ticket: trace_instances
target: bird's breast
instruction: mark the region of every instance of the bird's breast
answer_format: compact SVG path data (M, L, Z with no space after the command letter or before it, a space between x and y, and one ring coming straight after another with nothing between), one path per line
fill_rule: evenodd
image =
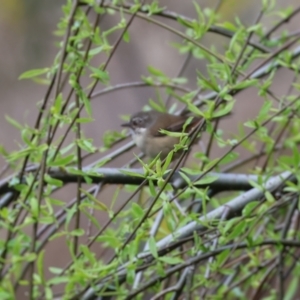
M144 153L145 151L145 147L147 135L147 129L145 128L138 128L134 131L136 132L132 132L131 131L133 140L139 149L140 148Z
M161 153L161 159L165 158L171 150L173 150L175 144L179 143L179 138L175 137L165 136L150 136L150 135L146 128L139 128L134 131L134 133L132 130L132 136L133 140L137 146L143 153L152 158L156 156L160 153Z
M154 157L158 155L160 152L160 158L163 159L167 156L170 151L174 149L174 145L179 143L179 138L167 136L161 136L159 137L154 137L150 139L147 140L147 150L146 155L150 157Z

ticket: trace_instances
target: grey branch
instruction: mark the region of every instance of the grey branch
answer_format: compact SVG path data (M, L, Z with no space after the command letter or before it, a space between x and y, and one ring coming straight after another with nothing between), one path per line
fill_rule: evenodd
M269 178L261 188L253 188L246 192L234 198L230 201L223 205L209 212L205 215L200 217L198 221L194 221L182 227L175 232L167 236L156 243L157 250L159 251L172 244L172 242L177 241L193 234L194 231L201 231L206 229L205 223L215 220L220 219L223 213L229 209L229 217L233 215L242 211L247 204L253 201L261 199L264 195L265 191L273 192L281 186L288 180L296 180L291 172L285 172L279 175ZM127 263L120 266L117 271L119 278L126 276L126 267ZM83 298L86 300L91 299L95 292L94 288L90 288L85 294ZM138 259L144 259L152 255L148 250L138 253ZM99 290L108 279L107 278L95 288ZM229 175L233 175L233 174L227 174ZM222 174L223 175L228 175L226 174ZM239 247L240 245L235 246Z
M89 177L93 184L103 183L106 184L118 184L139 185L146 179L152 180L156 184L157 180L155 176L147 177L144 173L142 169L102 168L95 169L93 168L84 168L82 174L78 174L76 168L53 168L47 173L54 179L60 180L64 183L76 183L79 176L84 180L85 177ZM252 187L248 181L257 181L257 175L252 175L228 173L229 174L210 172L201 181L195 182L194 186L201 188L209 187L216 192L224 191L247 190ZM181 189L187 186L187 182L181 174L181 171L176 171L170 181L174 188ZM13 191L14 187L10 183L14 176L5 179L0 182L0 194L2 194ZM192 176L185 174L192 182L202 173L200 173ZM34 171L36 169L32 167L30 171Z
M206 229L206 227L200 223L206 221L220 219L220 218L225 210L230 209L230 215L235 214L241 212L244 207L249 203L256 200L260 200L264 195L265 191L269 191L272 192L292 177L291 173L287 171L277 176L270 178L264 185L263 189L254 188L242 194L223 205L222 205L208 213L204 216L199 218L199 222L192 222L181 228L175 232L171 235L167 236L161 240L157 244L157 248L165 247L173 241L177 239L181 239L191 234L195 231L202 230Z

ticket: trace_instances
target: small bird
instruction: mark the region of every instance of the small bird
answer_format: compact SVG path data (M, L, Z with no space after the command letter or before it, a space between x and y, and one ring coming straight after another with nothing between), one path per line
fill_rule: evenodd
M168 114L156 111L148 111L144 112L139 112L132 115L128 123L121 124L121 126L129 128L133 139L138 148L149 157L153 158L160 154L160 158L163 159L167 156L170 151L174 149L174 145L179 143L180 137L169 136L159 131L162 129L171 132L175 132L182 133L186 122L191 117ZM197 117L192 117L192 120L187 125L184 132L188 133L199 124L202 119Z

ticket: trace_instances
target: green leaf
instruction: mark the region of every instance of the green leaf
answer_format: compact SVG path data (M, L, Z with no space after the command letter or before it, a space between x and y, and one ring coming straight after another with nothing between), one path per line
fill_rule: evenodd
M117 236L109 235L108 234L106 235L100 236L95 240L106 243L109 246L115 249L119 248L122 244L122 242Z
M219 158L216 158L210 161L206 164L204 170L202 171L210 170L213 166L214 168L219 161Z
M65 227L67 228L71 221L73 217L77 210L77 205L74 205L70 208L66 208L66 213L67 211L66 216Z
M226 261L228 257L231 252L231 250L229 249L227 249L223 251L217 256L217 261L219 266L220 266Z
M212 73L210 70L209 74L210 78L208 80L201 72L197 71L197 82L199 86L203 88L207 88L208 90L212 90L218 92L219 90L218 82L217 82L216 78Z
M39 213L39 203L37 198L33 196L31 198L30 196L29 203L31 210L32 217L36 219L37 217L38 219Z
M150 77L141 76L141 78L145 83L149 85L153 85L155 81L154 80L153 78L149 76Z
M30 140L30 136L31 136L29 131L25 128L21 130L21 133L22 139L26 145L28 145L30 147L34 147L33 143Z
M235 226L233 226L232 231L226 238L229 240L232 240L240 236L241 236L241 235L244 231L246 228L247 224L244 220L242 221L241 221L235 224Z
M263 103L262 107L260 108L259 113L257 119L259 121L264 121L264 120L268 115L270 111L273 104L273 102L269 100L265 100Z
M81 210L92 224L93 224L98 231L99 229L100 231L101 227L99 223L98 216L91 215L94 214L94 210L92 209L95 207L90 204L86 204L87 210L83 209L83 205L82 203L80 207L81 209ZM90 212L92 213L89 213Z
M177 17L177 22L185 27L190 28L194 28L194 27L193 23L185 19L186 18Z
M4 157L8 156L9 154L9 153L2 144L1 146L0 144L0 154Z
M263 186L257 182L253 181L254 180L249 180L249 184L255 188L261 191L263 191Z
M129 31L127 30L126 30L123 35L123 40L127 43L129 43L130 39Z
M150 107L157 111L161 112L165 112L166 108L165 110L165 107L161 106L157 103L151 99L149 99L149 103Z
M37 263L37 269L39 276L44 284L45 281L44 272L44 263L45 249L44 249L38 254Z
M180 138L184 136L188 136L188 133L180 132L173 132L162 129L160 129L159 132L166 135L173 137L178 137Z
M144 215L144 211L143 210L139 204L133 202L132 205L131 210L134 216L140 218Z
M192 184L196 185L206 185L211 183L217 180L218 178L218 176L208 175L205 176L199 180L198 180Z
M58 232L57 232L54 234L50 236L49 241L51 241L57 238L61 238L62 236L64 237L68 235L68 232L64 231L60 231Z
M222 235L227 235L230 230L236 225L237 221L237 219L235 218L232 219L225 222L220 222L218 227L219 227L220 232L221 230Z
M92 78L96 78L97 79L101 82L105 84L109 83L110 77L109 78L109 73L107 71L103 71L101 68L97 68L91 67L89 68L94 72L91 75Z
M259 125L256 121L252 120L250 120L246 122L245 121L244 126L251 128L258 128L259 126Z
M54 114L60 114L62 108L63 102L62 94L60 93L55 100L55 101L52 107L51 108L51 113Z
M284 296L284 300L292 300L297 298L297 292L299 288L299 278L298 276L289 277L291 278L291 280L288 287L287 286L285 294Z
M152 254L154 258L158 258L157 248L155 240L153 236L150 236L149 241L148 239L149 250L151 254Z
M78 228L73 230L69 233L73 236L79 236L77 237L84 235L85 232L84 229L80 228Z
M103 134L102 138L104 145L106 148L110 148L115 142L120 140L121 139L125 137L125 135L124 134L119 132L120 131L112 131L108 130Z
M89 56L95 56L97 54L101 53L103 50L103 46L98 46L100 47L96 47L90 50L89 52Z
M95 258L95 254L92 252L91 251L86 245L81 244L80 247L80 251L83 253L84 257L88 259L91 265L95 264L96 262L97 264L97 260Z
M50 175L46 174L44 176L45 183L46 181L47 183L58 187L62 187L63 185L63 181L58 179L52 178Z
M181 258L177 257L163 256L164 257L159 257L159 260L168 264L173 265L183 263L183 260Z
M149 187L150 193L152 197L155 197L157 193L156 192L154 184L152 180L150 178L149 180Z
M234 100L230 101L226 102L226 103L222 108L217 110L218 111L213 112L213 118L217 118L228 114L232 111L235 101Z
M63 270L62 268L52 267L51 266L48 268L51 273L59 275L60 274L64 271Z
M269 203L274 203L275 202L275 198L274 197L270 192L271 191L265 191L265 195L266 199Z
M188 79L184 77L176 77L178 78L173 78L172 81L173 83L178 84L184 84L188 82Z
M162 173L165 174L166 171L172 161L173 156L174 152L172 151L170 151L166 158L165 162L162 169Z
M162 71L151 66L148 66L148 72L153 75L155 76L162 77L166 77L166 76Z
M84 138L85 139L78 139L76 140L77 144L79 147L87 152L91 153L95 153L96 149L96 147L94 147L92 143L92 139L88 139Z
M96 163L93 167L93 169L96 169L96 171L98 167L99 168L106 164L107 162L111 160L111 158L109 157L105 158L104 158ZM102 176L101 174L98 175Z
M239 156L239 153L235 152L231 152L227 154L226 157L224 157L220 163L220 165L223 164L221 165L227 164L231 162L236 160Z
M232 23L231 22L227 22L227 21L223 23L220 25L224 27L224 28L234 32L235 31L237 30L236 26Z
M256 85L258 81L257 79L248 79L250 80L243 81L236 83L233 87L233 89L238 90L245 89L252 86Z
M15 120L11 118L7 115L5 115L6 120L12 125L18 129L24 129L24 126L19 123Z
M76 123L89 123L95 120L92 118L77 118L76 121Z
M46 68L42 69L35 69L27 71L21 74L18 79L20 80L22 79L26 79L34 77L47 73L50 69L49 68Z
M122 169L119 170L119 171L124 174L135 177L145 178L144 174L132 172L133 171L129 171Z
M184 179L188 186L191 186L192 185L191 180L184 172L179 171L179 173L183 179Z
M96 198L90 193L83 189L80 189L80 190L83 194L87 196L88 199L97 205L99 209L104 211L108 211L108 210L107 206Z
M60 157L58 156L56 157L54 162L50 162L49 161L48 166L63 166L63 167L73 162L74 162L75 157L74 154L71 154L65 157Z
M92 114L91 102L90 104L90 99L88 99L85 93L80 93L80 97L84 104L85 109L87 113L89 116L90 118Z
M244 208L242 212L243 216L247 217L251 215L258 206L260 202L258 201L254 201L252 202L247 204Z
M196 106L193 104L189 102L187 103L186 103L188 107L189 110L195 115L199 116L204 117L204 113Z
M55 297L54 298L52 287L50 287L46 285L44 285L45 291L45 299L54 299Z
M156 14L160 12L161 12L167 8L165 7L159 7L159 5L158 1L153 1L150 5L146 4L142 7L145 8L147 11L148 9L148 16L150 16L154 14Z

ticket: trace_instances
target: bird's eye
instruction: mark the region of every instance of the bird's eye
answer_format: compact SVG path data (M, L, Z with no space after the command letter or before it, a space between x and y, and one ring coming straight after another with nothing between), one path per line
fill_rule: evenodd
M141 123L141 119L140 118L136 118L132 120L132 124L135 126L137 126Z

